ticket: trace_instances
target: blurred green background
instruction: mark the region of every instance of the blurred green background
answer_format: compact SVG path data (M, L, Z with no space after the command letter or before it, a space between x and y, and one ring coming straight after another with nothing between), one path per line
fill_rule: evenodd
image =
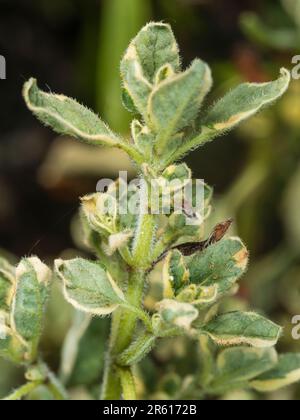
M75 97L95 110L117 131L125 135L129 132L129 115L120 104L119 61L129 41L143 24L151 20L162 20L172 25L180 46L184 65L188 65L196 55L211 64L214 80L213 100L242 81L263 82L277 77L281 66L293 69L292 57L300 53L300 8L298 0L123 0L0 0L0 53L7 59L7 80L0 80L0 247L12 260L34 253L49 262L59 255L79 255L80 251L75 217L79 203L78 197L94 190L99 177L117 177L119 169L127 169L133 177L134 170L125 156L119 152L93 149L66 138L58 140L50 130L41 127L25 108L21 96L22 83L31 76L37 77L42 88ZM250 269L243 281L238 299L227 305L257 308L286 327L280 346L283 351L300 351L300 342L291 339L292 317L300 312L300 80L295 80L282 100L275 106L252 119L235 132L196 151L187 160L196 178L202 178L215 188L215 205L212 221L235 217L234 229L249 246L251 256ZM147 380L140 394L148 397L158 390L156 396L171 397L176 383L188 375L193 366L185 362L184 355L193 353L193 349L179 341L171 350L166 344L142 365L142 369ZM93 395L102 367L99 354L107 329L105 321L94 321L87 332L87 344L80 349L77 369L70 378L75 397L84 398ZM58 370L60 349L72 318L72 311L62 300L59 290L55 285L43 344L45 356L54 368ZM0 361L0 397L20 381L23 373ZM294 386L268 398L300 399L300 389ZM256 398L244 393L235 398Z

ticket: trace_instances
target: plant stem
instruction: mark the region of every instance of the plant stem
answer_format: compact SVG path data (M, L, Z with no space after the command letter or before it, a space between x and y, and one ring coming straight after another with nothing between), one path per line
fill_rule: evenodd
M134 378L131 367L126 367L120 368L119 366L118 371L120 377L122 388L122 395L124 400L135 400L137 399L135 383Z
M36 381L32 382L29 382L16 390L8 396L2 400L20 400L34 390L44 382L42 381Z
M54 374L55 373L51 372L48 368L48 373L47 377L48 381L48 387L52 393L56 400L68 400L69 398L67 393L64 387Z
M104 379L102 387L102 399L120 399L120 390L118 384L119 379L122 387L124 399L135 399L136 396L133 377L130 368L120 369L114 365L114 359L128 347L132 341L137 322L139 309L142 311L142 301L146 272L145 268L151 263L151 250L155 228L155 221L152 215L141 212L136 232L133 250L133 257L134 267L132 268L129 276L126 297L127 302L138 310L137 312L124 308L117 311L113 316L112 325L109 348L106 360ZM141 206L147 207L146 201Z
M136 326L137 314L127 309L119 309L113 316L108 353L106 357L106 362L101 399L106 400L116 400L120 399L120 379L113 359L125 349L129 346ZM144 275L143 271L136 271L134 270L131 275L128 282L128 287L126 297L129 303L135 306L139 307L141 303L144 284Z
M118 354L124 350L130 343L135 329L137 318L137 314L124 308L120 321L118 332L118 336L116 342L111 350L113 354ZM126 298L129 303L134 306L140 307L142 299L144 286L144 272L139 270L136 271L134 270L129 278L127 291Z

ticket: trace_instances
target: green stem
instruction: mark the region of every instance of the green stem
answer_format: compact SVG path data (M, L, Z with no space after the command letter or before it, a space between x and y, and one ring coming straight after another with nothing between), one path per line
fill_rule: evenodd
M119 309L113 316L112 323L109 347L106 359L104 378L102 386L101 400L119 400L121 395L120 383L120 379L115 365L114 360L124 349L128 347L132 339L136 325L136 322L138 317L136 313L131 310L125 309ZM129 279L126 297L127 301L136 307L140 306L142 299L144 283L144 275L143 271L133 271ZM122 380L121 383L123 387Z
M137 399L135 383L134 378L131 367L127 367L121 368L119 366L118 371L122 387L122 395L124 400L135 400Z
M36 381L32 382L29 382L16 390L8 396L2 400L20 400L34 390L44 382L42 381Z
M54 374L48 368L47 380L48 378L48 387L56 400L68 400L69 398L67 393L64 387Z
M111 350L114 354L118 354L124 350L130 344L135 329L138 316L135 312L127 309L124 309L121 317L118 331L118 335L113 347ZM136 271L134 270L129 278L127 291L126 298L131 305L136 307L140 307L143 295L144 283L144 272L139 270Z
M112 360L112 350L116 342L118 335L120 321L122 314L122 309L120 308L115 311L112 317L110 337L109 340L109 347L106 356L105 364L103 381L101 389L101 400L119 400L121 396L121 387L119 378Z
M131 305L131 309L125 308L119 309L113 316L112 325L109 348L106 360L105 373L102 388L102 399L120 399L120 394L119 379L122 387L124 399L135 399L136 395L134 386L134 382L131 370L116 368L114 361L131 343L133 338L138 318L142 318L150 330L151 326L148 316L143 311L142 307L143 293L146 274L145 268L151 264L151 250L155 228L155 221L152 215L141 213L136 231L132 255L133 255L133 266L129 276L126 297L127 302ZM146 199L141 206L147 207ZM137 309L132 311L132 307Z
M198 147L202 146L209 141L212 141L218 134L216 131L205 127L201 133L197 136L190 139L187 139L182 145L182 146L177 149L175 153L174 153L169 157L165 160L161 162L161 167L163 168L180 159L190 151Z
M124 142L121 143L117 145L117 147L126 152L137 164L141 165L144 163L145 159L141 153L133 146Z
M150 214L142 214L139 219L132 252L132 259L134 267L142 269L147 269L151 265L152 249L153 236L154 236L156 225L154 216Z

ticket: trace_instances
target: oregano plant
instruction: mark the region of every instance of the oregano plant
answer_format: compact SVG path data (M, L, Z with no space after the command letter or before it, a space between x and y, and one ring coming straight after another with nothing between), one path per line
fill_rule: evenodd
M81 199L80 213L83 239L95 257L90 259L55 260L53 272L36 257L24 258L16 268L4 260L0 260L0 355L26 368L26 384L11 394L7 399L20 399L42 384L48 386L54 398L67 399L68 393L43 361L39 348L50 281L54 274L60 280L65 299L80 313L85 314L84 323L88 324L93 317L112 317L100 399L136 399L137 365L164 339L185 336L198 344L199 358L192 384L194 398L218 397L229 390L250 388L260 392L273 391L300 380L300 354L277 355L275 347L282 333L281 327L256 312L224 312L220 304L224 298L237 294L239 281L247 269L249 254L240 238L227 236L232 221L221 221L209 235L203 230L211 211L212 189L202 181L192 179L191 170L181 160L186 154L234 128L281 97L289 87L290 73L282 68L278 80L261 84L243 83L211 106L206 106L206 98L212 87L211 69L204 61L197 59L186 69L182 68L178 46L170 26L164 23L148 23L131 42L121 62L122 96L123 104L133 115L130 139L124 138L114 132L94 113L72 99L40 90L34 78L25 83L23 94L27 106L38 119L56 132L95 146L118 147L129 155L138 170L139 182L129 187L122 178L113 182L103 191L87 195ZM150 311L146 309L145 300L153 270L160 278L161 294ZM196 199L201 190L201 200Z

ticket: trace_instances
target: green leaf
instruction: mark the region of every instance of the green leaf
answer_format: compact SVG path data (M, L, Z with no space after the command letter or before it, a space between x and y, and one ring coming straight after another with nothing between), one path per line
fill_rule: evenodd
M148 98L152 90L152 86L148 80L144 77L140 63L137 60L136 54L134 49L128 49L125 55L121 65L121 73L123 80L123 87L124 93L123 97L125 100L126 107L128 107L132 109L136 108L141 115L146 119L147 115L146 113ZM131 99L133 104L131 106L128 96L132 98Z
M191 324L198 318L199 313L197 309L192 305L185 303L178 302L175 300L165 299L160 302L158 302L157 307L163 321L183 329L188 330L191 328Z
M167 145L169 139L177 133L191 124L196 118L203 100L209 91L212 85L211 73L208 65L200 60L196 59L188 70L164 81L155 87L149 98L148 109L148 115L150 127L158 134L156 141L157 152L161 153Z
M251 387L260 392L272 392L276 391L281 388L285 387L294 383L300 381L300 353L289 353L289 354L280 355L278 363L273 369L263 374L251 382Z
M38 88L36 79L31 79L24 84L23 95L26 103L28 107L39 120L46 125L51 127L54 131L60 134L72 136L84 142L97 145L118 146L120 141L98 117L98 116L91 111L74 100L65 96L43 92Z
M189 272L185 265L184 256L177 250L169 252L166 258L164 263L163 274L164 294L164 298L172 298L178 293L179 289L188 283L189 279Z
M285 93L289 85L291 77L290 72L283 68L281 71L281 76L275 81L267 83L248 83L242 84L229 93L212 107L204 118L202 119L201 124L202 127L208 127L212 132L212 137L219 135L233 128L243 121L254 115L265 107L271 104Z
M25 357L27 353L26 353L28 349L26 343L24 343L22 339L8 326L8 321L9 317L8 313L0 312L0 356L7 360L11 361L18 364L24 362Z
M103 235L108 236L112 234L116 233L116 226L117 214L118 212L116 199L112 195L105 193L96 193L85 196L81 199L82 203L82 207L83 213L90 227L95 231Z
M123 86L121 100L122 98L122 103L125 109L129 112L135 115L139 114L138 113L138 111L134 104L134 103L130 95L126 89L125 86L124 88Z
M190 282L204 286L218 285L218 293L220 297L228 293L246 270L248 262L248 251L240 239L232 237L234 238L225 239L209 247L203 251L197 253L186 259L188 268L190 273Z
M259 348L273 347L278 341L282 332L282 328L258 314L248 312L231 312L226 314L220 315L201 328L201 331L209 335L213 341L220 345L228 346L235 345L248 345Z
M133 120L131 126L131 134L135 144L138 149L139 150L145 155L149 157L151 157L153 145L154 144L155 136L149 129L147 126L143 126L138 120Z
M171 183L173 181L177 180L181 181L184 186L185 181L190 181L192 176L192 174L191 169L184 163L183 163L176 165L172 165L168 167L163 171L162 176L165 180Z
M55 266L56 272L63 282L64 294L67 301L77 309L85 312L97 315L106 315L112 313L120 304L124 303L124 296L122 292L111 277L109 273L102 268L99 263L92 262L79 258L67 261L55 260Z
M213 394L220 394L230 390L244 388L248 386L248 381L271 369L276 365L278 358L276 351L273 348L269 349L257 349L251 348L240 347L236 348L228 349L219 354L216 363L216 370L213 381L209 384L209 392Z
M285 93L289 85L291 78L290 72L283 68L281 71L281 76L275 81L267 83L248 83L242 84L228 94L211 108L207 113L202 116L197 123L200 131L198 135L192 134L170 157L166 162L169 164L179 159L191 150L196 148L234 128L243 121L252 116L267 106L271 104Z
M48 296L48 290L51 277L51 272L48 267L44 264L36 257L31 257L22 260L16 270L16 288L15 288L10 318L11 328L15 331L27 342L37 342L41 334L43 326L43 321L46 301Z
M4 310L8 309L11 303L13 287L15 280L15 268L8 263L5 259L1 258L0 259L0 309Z
M153 22L146 25L131 42L128 50L125 56L130 52L129 55L134 56L136 61L140 64L142 72L148 82L153 83L157 73L163 65L170 64L176 73L180 68L180 62L178 46L170 25L162 23L155 23ZM122 61L121 67L123 67L123 63Z
M176 296L176 300L183 302L189 303L195 305L199 309L203 309L214 304L217 300L218 296L218 285L215 284L211 286L205 287L207 286L202 286L191 284L185 288Z
M124 92L123 97L123 101L126 107L132 112L136 108L147 122L147 104L149 96L153 88L157 73L161 72L161 68L167 64L171 65L175 72L180 69L180 63L177 44L175 38L169 25L161 23L150 23L143 28L130 44L121 62L121 73ZM127 97L131 97L131 101Z

